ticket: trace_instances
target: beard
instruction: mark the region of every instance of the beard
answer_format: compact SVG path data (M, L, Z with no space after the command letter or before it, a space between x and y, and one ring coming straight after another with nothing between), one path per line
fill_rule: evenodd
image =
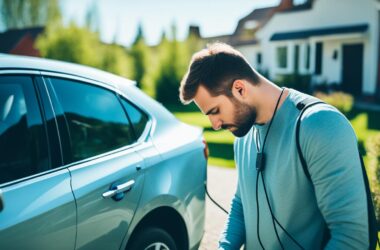
M256 120L257 116L257 112L255 108L248 105L249 104L242 103L237 100L233 97L232 98L232 103L233 101L235 111L234 124L223 124L221 127L222 129L235 128L235 130L231 131L234 136L238 137L242 137L246 135L250 130L254 124Z

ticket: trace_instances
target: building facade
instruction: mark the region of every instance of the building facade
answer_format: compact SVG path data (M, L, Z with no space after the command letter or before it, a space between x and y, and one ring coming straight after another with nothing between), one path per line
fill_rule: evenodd
M310 84L315 85L322 84L338 86L342 90L357 96L379 96L380 92L379 42L380 26L380 0L306 0L302 1L282 0L279 6L257 9L239 21L236 30L226 41L242 52L253 66L274 81L279 81L286 76L293 75L309 76ZM208 37L207 41L213 40Z

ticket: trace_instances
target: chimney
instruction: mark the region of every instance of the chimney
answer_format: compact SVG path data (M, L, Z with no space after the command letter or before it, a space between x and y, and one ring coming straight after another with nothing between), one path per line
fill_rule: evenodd
M290 9L293 7L293 0L281 0L281 1L278 7L277 8L278 11L282 11Z
M200 32L200 27L195 25L190 25L189 30L188 36L193 35L196 37L200 38L201 37Z

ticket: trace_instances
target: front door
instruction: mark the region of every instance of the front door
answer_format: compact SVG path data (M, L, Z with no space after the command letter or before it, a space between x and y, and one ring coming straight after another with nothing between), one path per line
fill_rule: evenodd
M144 179L143 170L144 159L136 153L133 147L136 143L135 133L119 99L113 91L102 86L87 82L53 77L45 77L48 87L53 99L53 104L56 116L64 116L64 121L59 132L65 134L68 129L70 140L69 147L63 146L63 151L68 153L64 155L64 161L70 172L72 179L71 183L77 207L77 234L76 249L87 250L97 249L118 250L128 230L138 204L142 192Z
M362 93L363 77L363 44L352 44L350 45L343 45L343 53L342 64L343 68L342 77L342 86L343 90L356 96L360 95Z

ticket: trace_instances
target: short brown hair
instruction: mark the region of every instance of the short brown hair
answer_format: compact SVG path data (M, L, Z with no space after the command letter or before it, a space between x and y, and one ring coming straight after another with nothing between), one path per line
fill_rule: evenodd
M221 95L232 96L232 85L235 80L240 79L244 79L254 84L259 83L259 76L249 64L243 55L238 51L226 44L222 43L214 43L209 45L204 49L194 54L192 58L187 72L181 81L180 90L180 99L183 104L187 104L191 103L197 91L200 84L202 84L210 93L213 96Z

